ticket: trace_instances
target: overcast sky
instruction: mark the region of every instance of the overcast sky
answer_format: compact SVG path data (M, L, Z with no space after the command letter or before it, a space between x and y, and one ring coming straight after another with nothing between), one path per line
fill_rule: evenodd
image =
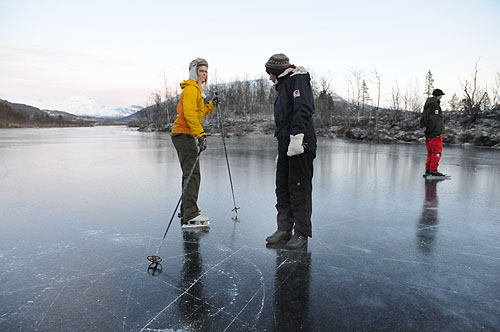
M403 90L412 86L423 92L425 75L431 68L436 86L444 90L448 99L453 92L460 93L461 84L470 77L479 58L479 82L493 88L496 73L500 71L500 0L454 1L356 1L292 1L178 1L129 0L111 1L54 1L0 0L0 98L16 102L31 99L58 100L77 95L86 95L107 106L146 105L152 93L164 86L164 76L171 87L188 77L188 62L196 57L205 57L209 63L209 79L221 81L265 77L264 63L274 53L282 52L288 55L292 63L307 67L315 78L329 78L333 91L341 95L347 95L347 80L352 71L363 71L369 84L371 70L376 69L382 76L383 101L387 103L396 80ZM372 97L376 89L370 85Z

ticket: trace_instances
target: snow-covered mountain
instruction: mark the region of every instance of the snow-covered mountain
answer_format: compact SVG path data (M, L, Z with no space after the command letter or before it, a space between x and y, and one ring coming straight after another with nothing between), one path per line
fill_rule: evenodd
M62 111L80 116L102 117L111 118L119 118L133 114L144 107L136 105L125 107L119 107L115 109L102 105L92 98L82 95L84 96L73 96L63 100L55 101L31 100L24 100L21 102L44 110L53 110Z
M143 106L137 105L130 105L132 106L124 107L119 107L114 109L122 114L122 116L128 116L134 114L144 108Z
M341 96L336 93L333 92L332 95L332 100L335 102L344 102L345 100L345 99L341 97Z

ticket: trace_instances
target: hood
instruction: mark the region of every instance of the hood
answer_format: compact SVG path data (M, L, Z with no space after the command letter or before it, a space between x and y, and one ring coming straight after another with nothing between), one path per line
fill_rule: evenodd
M189 67L189 80L198 81L198 76L196 63L191 63ZM193 61L195 61L194 59Z
M308 73L304 66L293 66L292 64L292 66L288 68L282 73L277 77L279 78L284 77L291 73L291 77L292 76L300 74L306 74Z
M191 85L192 86L197 87L195 88L200 89L198 83L195 81L191 79L187 80L185 80L180 83L180 85L181 89L185 89L184 88Z

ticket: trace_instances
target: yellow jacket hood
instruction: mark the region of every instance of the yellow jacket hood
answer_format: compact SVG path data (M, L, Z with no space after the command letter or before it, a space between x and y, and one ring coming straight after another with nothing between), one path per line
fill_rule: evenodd
M180 84L181 89L183 89L187 87L188 86L192 86L196 87L199 90L201 90L197 82L193 80L189 79L190 80L185 80L182 82Z

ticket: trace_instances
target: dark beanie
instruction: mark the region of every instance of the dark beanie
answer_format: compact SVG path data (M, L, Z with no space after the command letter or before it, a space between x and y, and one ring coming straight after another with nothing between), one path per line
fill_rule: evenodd
M282 53L277 53L279 54L275 54L269 58L269 60L265 63L266 71L269 74L279 75L280 74L284 71L291 66L289 59L286 55Z
M440 89L435 89L434 91L433 89L432 95L436 97L438 96L445 95L445 93Z

